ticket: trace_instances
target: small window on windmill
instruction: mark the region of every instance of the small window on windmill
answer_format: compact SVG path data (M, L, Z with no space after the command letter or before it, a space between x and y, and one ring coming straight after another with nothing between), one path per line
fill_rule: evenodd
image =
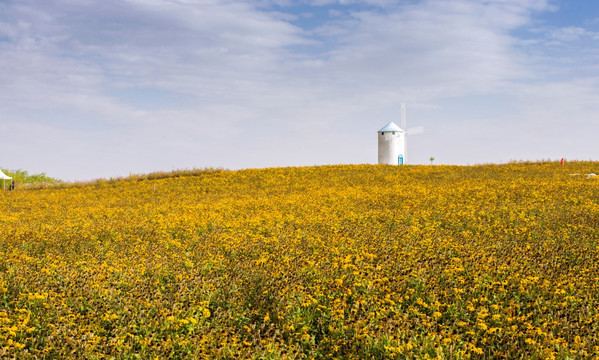
M395 135L395 131L394 132L393 130L392 135Z
M381 135L384 135L384 132L381 132Z

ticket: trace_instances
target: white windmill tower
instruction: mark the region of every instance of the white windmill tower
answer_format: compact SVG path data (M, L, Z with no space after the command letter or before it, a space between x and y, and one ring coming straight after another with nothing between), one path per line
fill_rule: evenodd
M406 130L405 104L402 103L401 108L401 128L393 122L388 123L387 125L378 131L378 164L401 165L407 163L407 135L417 134L423 132L423 126L412 128Z

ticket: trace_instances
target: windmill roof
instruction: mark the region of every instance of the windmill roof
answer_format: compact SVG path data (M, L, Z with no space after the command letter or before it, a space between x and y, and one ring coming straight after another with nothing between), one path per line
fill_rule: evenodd
M389 122L389 123L379 130L378 131L378 132L397 131L403 131L398 125L393 122Z

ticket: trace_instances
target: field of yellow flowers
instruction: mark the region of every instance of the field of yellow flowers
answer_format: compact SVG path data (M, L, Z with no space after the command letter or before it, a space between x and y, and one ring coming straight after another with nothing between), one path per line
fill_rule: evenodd
M562 166L549 162L470 166L417 166L351 165L208 172L163 179L136 179L0 193L0 358L35 359L152 359L157 358L288 359L331 358L356 359L599 358L599 180L570 174L599 172L598 162L576 162Z

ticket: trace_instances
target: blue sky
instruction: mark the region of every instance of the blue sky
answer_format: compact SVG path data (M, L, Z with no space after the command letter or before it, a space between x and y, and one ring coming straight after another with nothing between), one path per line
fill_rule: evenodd
M409 138L410 163L426 164L432 155L436 163L453 164L501 163L512 160L565 159L598 160L599 106L599 3L595 0L433 0L387 1L320 0L308 1L276 0L221 1L217 0L0 0L0 141L4 148L0 167L40 172L67 180L105 178L153 171L212 166L233 169L256 167L375 163L377 159L376 131L390 121L399 122L401 103L406 103L408 126L424 126L426 132Z

